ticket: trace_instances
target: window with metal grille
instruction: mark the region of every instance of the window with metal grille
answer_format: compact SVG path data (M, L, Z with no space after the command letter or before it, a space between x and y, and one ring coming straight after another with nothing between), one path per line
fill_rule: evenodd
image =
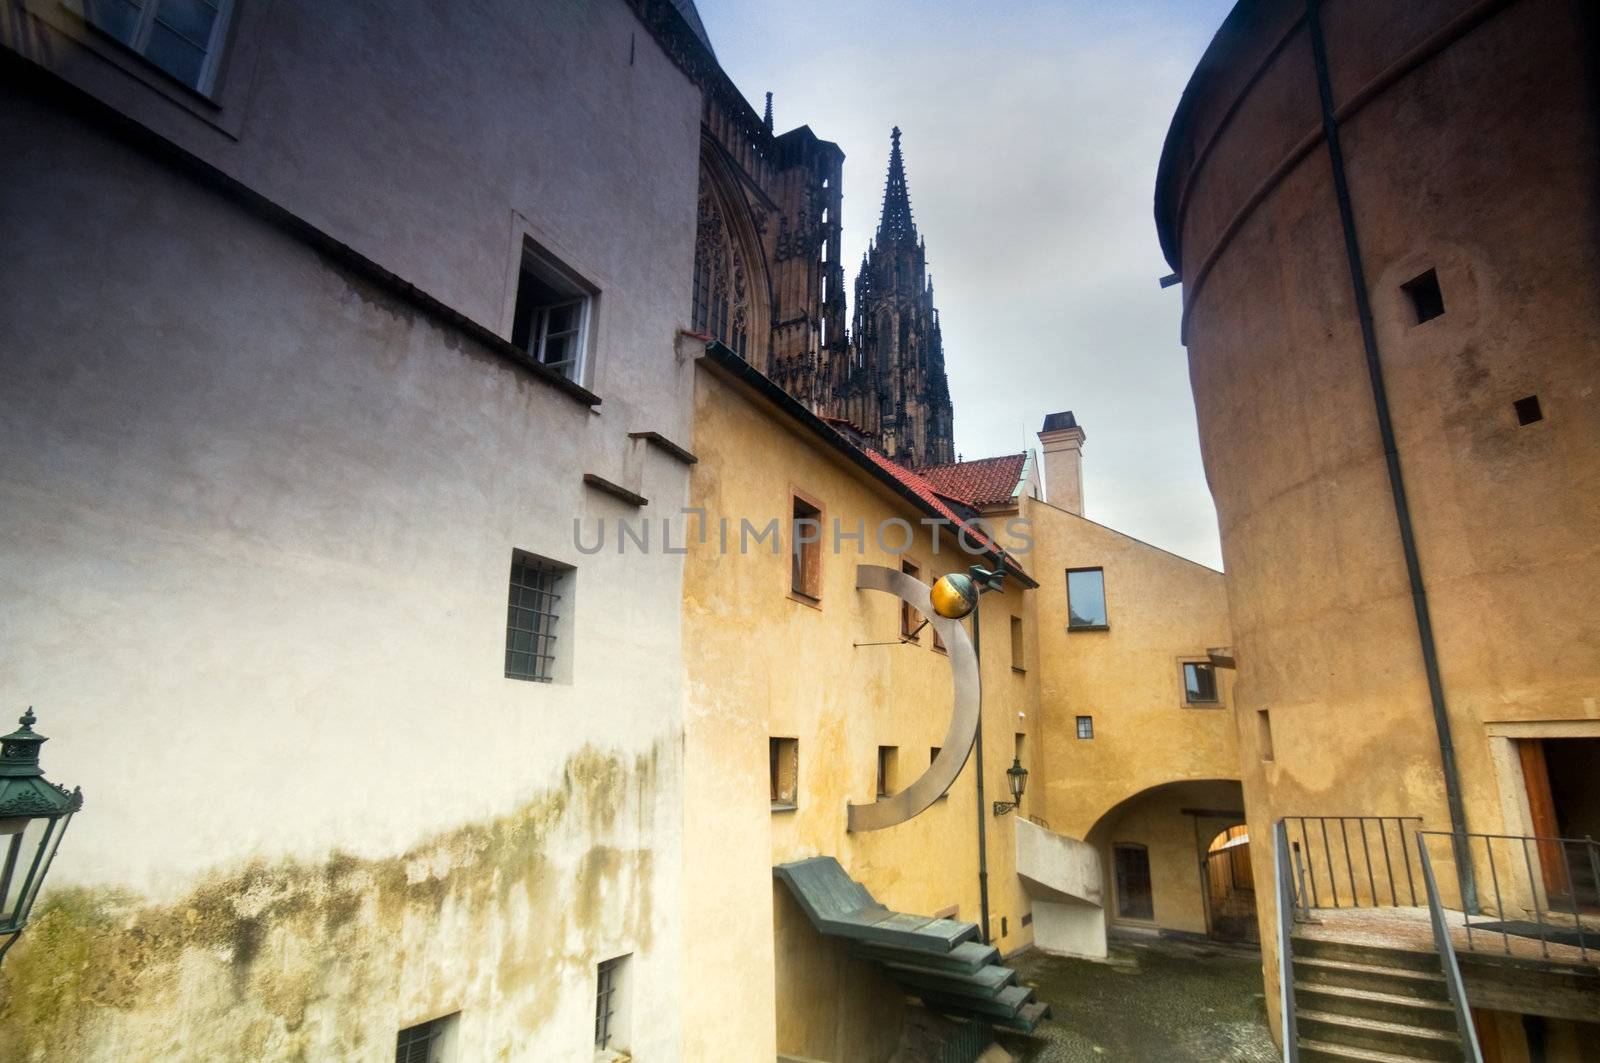
M1190 704L1213 704L1219 701L1214 665L1202 662L1184 662L1182 667L1186 702Z
M409 1027L400 1031L397 1037L395 1059L397 1063L447 1063L453 1056L454 1034L460 1013L454 1013Z
M627 957L618 957L598 964L595 1022L595 1048L609 1049L616 1034L615 1025L619 1001L618 992L622 965Z
M188 87L209 94L216 78L234 0L66 0L66 5L84 20Z
M507 678L545 682L554 680L557 658L558 628L562 615L559 608L565 587L572 579L572 569L518 550L512 558L509 592L505 674Z
M1081 715L1076 717L1076 733L1078 739L1091 739L1094 737L1093 716Z
M580 383L585 379L590 326L595 292L558 262L525 241L513 320L512 342L539 362Z

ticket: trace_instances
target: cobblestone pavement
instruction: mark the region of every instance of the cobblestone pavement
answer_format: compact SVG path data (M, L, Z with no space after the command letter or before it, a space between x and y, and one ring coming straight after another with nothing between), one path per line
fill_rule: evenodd
M1072 960L1032 952L1012 959L1021 980L1052 1006L1053 1020L1044 1024L1035 1038L1003 1038L1006 1049L1024 1063L1269 1063L1279 1058L1266 1024L1259 952L1238 947L1157 939L1113 938L1109 961Z

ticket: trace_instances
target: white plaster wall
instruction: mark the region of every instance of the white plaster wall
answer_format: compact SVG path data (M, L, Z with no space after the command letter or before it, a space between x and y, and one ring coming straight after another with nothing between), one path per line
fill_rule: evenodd
M481 323L507 334L516 216L601 289L594 412L397 302L195 182L36 100L9 93L0 109L0 473L0 707L37 706L50 778L83 787L87 800L52 872L52 885L126 886L155 902L180 895L197 877L252 860L395 857L433 832L491 819L570 782L569 760L582 749L657 766L615 824L552 831L545 860L572 873L597 841L649 857L650 946L624 938L628 901L604 881L564 883L601 897L601 926L545 945L551 1011L512 1053L519 1058L577 1058L593 1034L592 960L635 949L632 1011L637 1050L653 1059L676 1056L681 812L680 558L576 552L571 523L638 515L580 483L587 470L640 489L658 520L685 502L686 469L626 435L644 428L686 438L689 371L675 362L672 338L686 315L693 241L699 94L616 2L418 6L397 18L387 4L275 0L252 11L260 46L247 105L235 140L60 39L45 51L76 80ZM502 678L507 579L514 547L578 565L572 684L534 684ZM467 955L458 962L465 1058L494 1041L483 1025L498 991ZM413 988L391 1013L348 1018L382 1026L423 1018L438 990Z

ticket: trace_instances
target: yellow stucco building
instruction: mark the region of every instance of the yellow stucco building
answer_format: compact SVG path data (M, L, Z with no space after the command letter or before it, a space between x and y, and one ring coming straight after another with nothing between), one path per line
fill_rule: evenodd
M1228 672L1215 661L1229 641L1220 576L1046 503L1032 455L1005 459L1000 491L957 483L970 468L904 469L859 443L849 425L818 418L721 345L712 343L697 363L693 473L686 533L684 641L689 682L684 771L701 782L686 798L684 920L722 929L687 941L686 968L700 972L684 1023L707 1038L687 1045L696 1058L741 1058L739 1050L842 1061L887 1059L901 1036L910 990L847 944L819 932L773 868L827 856L892 911L981 924L1001 958L1031 945L1103 956L1107 920L1148 931L1209 932L1203 859L1214 834L1241 823ZM910 821L877 831L849 831L847 806L901 791L927 769L950 725L953 698L947 651L894 597L856 589L858 565L885 566L929 582L975 564L1008 569L1001 590L980 597L984 793L971 760L944 796ZM1068 619L1069 572L1097 572L1111 617L1087 626ZM1000 810L1013 763L1030 773L1019 811ZM817 520L822 541L795 554L792 520ZM1195 665L1201 667L1203 702L1184 696ZM986 857L987 913L978 857L981 819ZM980 527L1006 554L980 550Z

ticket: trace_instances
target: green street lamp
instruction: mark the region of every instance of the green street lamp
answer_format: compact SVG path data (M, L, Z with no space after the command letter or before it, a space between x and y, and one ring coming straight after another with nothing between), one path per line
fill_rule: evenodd
M1008 785L1013 798L1012 802L1003 802L997 801L993 803L993 812L995 816L1000 816L1017 808L1024 794L1028 775L1028 770L1021 765L1019 758L1014 758L1013 764L1006 772Z
M71 818L82 807L82 794L45 780L39 764L39 746L47 739L31 730L36 718L30 707L20 719L21 727L0 740L0 861L0 960L22 931Z

